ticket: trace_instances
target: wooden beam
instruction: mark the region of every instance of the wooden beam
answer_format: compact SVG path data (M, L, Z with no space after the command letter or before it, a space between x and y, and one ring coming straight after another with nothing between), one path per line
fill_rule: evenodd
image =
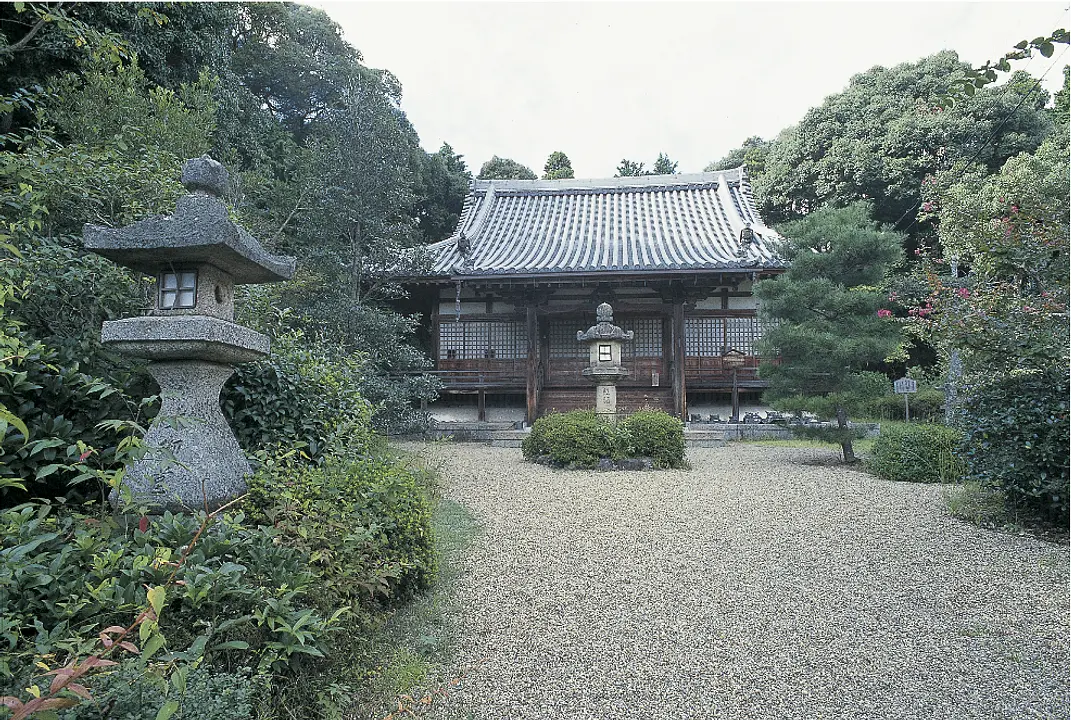
M535 304L528 304L526 311L527 358L526 369L526 421L529 425L534 422L538 414L539 396L539 380L538 376L540 349L538 330L538 319Z
M687 409L685 371L685 339L684 335L685 323L685 310L683 301L678 300L673 306L672 327L672 379L674 410L675 414L682 420L687 420Z

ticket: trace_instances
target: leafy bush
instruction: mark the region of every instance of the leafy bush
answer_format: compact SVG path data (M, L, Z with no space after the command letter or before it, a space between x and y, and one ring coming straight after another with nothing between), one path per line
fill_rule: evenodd
M1016 371L967 390L963 413L967 423L966 454L967 468L971 478L981 483L1002 489L1011 501L1023 504L1045 519L1067 525L1069 509L1069 402L1071 386L1065 367L1033 372Z
M241 515L218 518L206 524L204 516L166 514L150 522L146 519L131 528L112 515L92 516L57 509L47 504L27 504L0 512L0 633L7 646L0 660L0 695L19 695L28 678L41 674L36 663L45 657L53 667L100 650L99 632L112 625L127 626L148 604L149 587L166 588L167 595L158 624L168 646L155 657L162 663L180 660L195 665L206 655L214 668L253 667L258 674L291 672L305 658L322 658L337 615L328 618L313 607L312 599L319 599L318 576L307 554L279 542L279 532L271 528L244 526ZM124 683L110 684L101 676L102 692L126 693ZM123 665L144 668L137 656L116 655ZM96 690L95 676L89 688Z
M632 414L621 423L621 427L628 435L631 456L651 457L659 467L679 467L683 465L685 449L683 430L683 425L680 420L661 411L639 411Z
M918 392L909 396L910 416L912 420L918 420L928 422L939 422L943 419L944 413L945 396L943 392L934 388L919 387ZM876 398L869 407L871 416L876 419L887 420L900 420L904 418L904 402L903 395L889 393Z
M336 605L360 603L370 606L382 602L397 603L427 586L436 571L430 523L430 500L417 481L416 474L400 462L382 455L361 458L331 453L321 466L303 466L288 462L266 465L251 479L250 490L253 519L274 526L284 544L307 554L323 577L318 601L325 610Z
M581 467L594 467L601 458L620 458L626 456L626 450L613 425L597 417L594 411L574 411L567 413L554 413L538 419L522 444L522 453L526 459L533 460L547 455L556 463Z
M875 440L868 466L874 473L887 480L914 482L946 483L957 482L964 478L965 464L958 454L963 435L959 431L942 425L891 423L883 426L879 437Z
M658 467L679 467L683 464L684 452L683 425L670 415L659 411L640 411L614 425L600 418L592 411L573 411L568 413L549 414L537 420L522 444L522 453L530 462L546 457L556 464L569 467L595 467L601 459L621 460L627 458L650 457Z
M360 395L359 387L364 370L362 362L344 349L308 339L299 329L277 334L273 339L272 356L259 362L239 365L234 376L227 382L221 395L222 408L242 447L249 452L280 446L301 448L307 457L314 461L322 460L333 435L341 430L345 432L350 449L358 451L372 444L371 423L372 406Z

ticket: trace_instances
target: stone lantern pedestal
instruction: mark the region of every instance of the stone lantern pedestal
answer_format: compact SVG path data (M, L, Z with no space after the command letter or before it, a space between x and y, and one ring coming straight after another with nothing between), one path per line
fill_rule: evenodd
M232 222L222 196L229 180L225 169L207 156L186 162L181 179L189 194L179 199L174 216L149 218L122 229L86 225L83 232L85 248L156 279L154 308L148 316L104 322L101 342L123 353L151 361L147 368L161 387L162 406L144 439L150 452L128 468L123 482L136 498L158 511L212 510L245 492L249 465L219 407L220 390L234 371L232 364L256 360L269 354L269 338L234 322L234 285L281 281L293 276L294 258L271 256L242 227ZM118 496L113 489L110 500L117 504Z
M617 407L616 383L629 375L629 370L621 365L622 341L634 339L634 331L625 331L613 324L612 307L605 302L598 306L596 313L596 324L584 332L578 330L577 341L589 343L589 367L582 369L582 375L596 383L595 411L597 416L616 423Z

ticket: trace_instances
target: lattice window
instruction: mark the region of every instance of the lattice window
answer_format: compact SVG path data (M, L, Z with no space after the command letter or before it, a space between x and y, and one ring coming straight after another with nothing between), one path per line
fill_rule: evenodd
M439 359L458 360L490 359L499 360L514 360L526 357L526 341L523 328L519 322L511 321L470 321L468 322L442 322L439 327Z
M725 319L714 317L685 317L685 352L687 356L698 357L715 357L723 354L725 341Z
M549 353L551 358L558 359L580 359L585 360L589 358L589 349L586 343L577 342L576 335L580 323L576 321L556 321L549 324Z
M662 357L662 320L658 318L643 318L645 319L627 320L621 324L624 328L633 330L635 334L633 342L624 342L624 354L626 358L641 357Z
M727 324L726 335L729 348L738 350L747 355L757 355L757 350L754 343L762 336L763 329L758 319L754 317L747 317L743 318L726 318Z

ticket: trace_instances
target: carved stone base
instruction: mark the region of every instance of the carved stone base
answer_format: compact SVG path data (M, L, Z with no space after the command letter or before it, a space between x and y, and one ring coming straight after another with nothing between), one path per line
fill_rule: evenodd
M203 509L213 510L245 492L247 488L245 478L251 471L244 454L220 409L219 398L223 385L235 370L231 366L202 360L152 362L148 369L160 385L162 402L160 413L149 428L144 441L151 448L146 456L129 467L123 481L137 500L149 504L156 511L187 511ZM109 497L114 506L119 500L114 489Z
M595 411L597 416L612 422L616 422L617 408L617 400L616 385L608 383L599 383L596 387L596 394Z

